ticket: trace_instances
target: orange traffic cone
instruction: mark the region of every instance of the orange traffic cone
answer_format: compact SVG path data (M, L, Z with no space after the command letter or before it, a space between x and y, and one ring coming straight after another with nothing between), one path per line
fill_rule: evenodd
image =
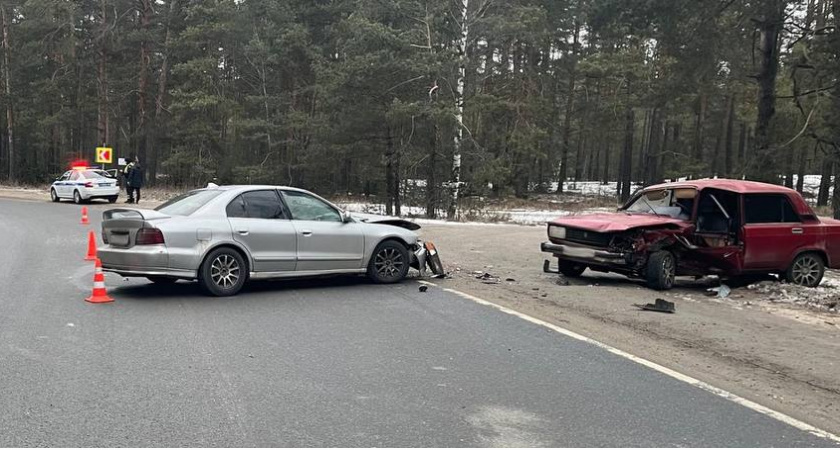
M87 261L96 261L97 257L96 239L94 231L90 230L88 234L88 247L87 254L84 260Z
M94 303L103 303L114 302L113 298L109 297L107 294L104 281L104 276L100 259L96 257L95 262L94 287L93 288L92 295L86 299L87 302Z
M86 225L90 224L89 223L88 215L88 211L87 207L82 207L82 213L81 224Z

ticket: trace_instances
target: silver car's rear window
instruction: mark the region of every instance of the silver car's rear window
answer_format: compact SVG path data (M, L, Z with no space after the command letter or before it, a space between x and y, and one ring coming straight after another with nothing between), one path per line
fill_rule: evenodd
M196 190L180 195L155 208L156 211L169 215L188 216L194 213L208 202L222 193L222 190Z

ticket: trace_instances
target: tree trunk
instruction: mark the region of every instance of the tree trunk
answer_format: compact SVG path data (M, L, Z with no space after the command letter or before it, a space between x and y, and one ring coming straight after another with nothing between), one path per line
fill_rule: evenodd
M0 5L0 21L2 21L3 72L4 93L6 98L6 143L8 159L8 180L13 183L17 180L17 175L16 171L17 167L14 136L14 122L13 101L11 83L11 49L9 32L10 24L10 17L6 9L6 5Z
M140 0L140 29L141 33L140 52L140 64L138 76L138 123L136 131L137 135L137 146L136 153L141 162L146 164L147 146L147 93L149 81L150 49L150 44L148 38L153 11L152 10L152 0Z
M394 214L393 209L394 199L395 195L394 190L394 174L393 170L394 150L393 140L391 134L390 126L386 126L386 140L385 163L385 173L386 195L385 207L386 211L386 215L390 216Z
M456 126L454 142L452 168L450 184L450 195L447 216L449 220L455 220L457 215L461 180L461 156L463 143L464 129L463 117L464 113L464 100L466 77L466 68L468 56L467 51L469 36L469 0L460 0L459 23L460 27L457 45L458 59L458 74L455 95L455 110Z
M147 166L149 182L153 185L156 181L160 155L162 119L165 99L167 92L170 63L169 57L172 38L172 21L177 13L179 0L171 0L169 4L169 10L166 22L166 27L160 72L158 80L158 88L155 100L154 133L152 133L153 139L152 144L148 150L148 161Z
M723 176L728 177L732 175L733 161L733 136L734 132L735 100L735 95L731 93L728 97L725 127L724 143L723 148L724 152L723 161Z
M701 93L698 100L698 106L695 123L695 130L693 148L693 157L696 164L703 164L704 142L704 132L707 104L707 97L705 93ZM691 174L696 177L700 177L702 174Z
M830 155L824 155L821 171L821 178L818 193L817 202L817 206L825 206L828 204L830 187L831 185L831 177L834 170L834 163Z
M107 13L108 8L105 0L101 0L101 22L100 24L101 32L98 38L97 59L98 104L97 139L97 143L101 145L107 145L110 134L109 125L109 116L108 83L106 67L107 59L106 36L108 32Z
M740 162L739 166L740 168L739 173L743 176L743 168L746 163L745 154L747 142L747 126L745 122L741 122L740 127L739 137L738 158Z
M625 131L624 146L622 152L622 162L620 176L620 186L619 199L623 203L629 199L631 192L632 158L633 150L635 121L634 112L631 106L627 105L625 119Z
M558 186L557 193L563 193L563 185L567 178L568 158L570 150L571 120L574 112L575 88L577 72L577 57L580 29L580 23L576 20L575 22L572 48L567 56L570 61L566 103L561 150L560 172L558 178Z
M640 183L644 183L646 178L646 168L648 146L651 133L652 114L652 110L646 108L645 111L644 121L642 129L643 134L639 148L638 155L637 165L633 176L633 180Z
M804 185L804 181L808 156L809 152L806 148L800 153L798 168L797 173L797 177L796 190L801 194L803 193ZM816 149L816 145L815 143L814 152Z
M602 184L607 184L610 180L610 164L611 142L607 141L604 152L603 173L601 179Z
M777 75L779 64L780 37L784 24L784 16L787 0L764 0L764 16L757 21L760 34L759 39L759 70L756 78L758 83L757 116L755 133L756 145L756 154L749 165L748 176L755 180L774 183L778 182L778 177L775 171L776 159L773 154L774 150L771 146L770 125L775 113L776 94L775 89Z
M833 219L840 219L840 176L834 176L834 187L832 197L832 201ZM835 168L838 166L836 164L832 166Z
M430 219L437 219L437 192L438 188L436 172L436 168L438 149L439 138L438 137L439 131L434 119L430 117L429 120L431 127L429 151L427 167L426 188L426 217Z

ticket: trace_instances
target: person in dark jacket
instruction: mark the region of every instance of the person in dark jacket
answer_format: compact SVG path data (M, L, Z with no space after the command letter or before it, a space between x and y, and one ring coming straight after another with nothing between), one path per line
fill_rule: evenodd
M125 188L128 198L125 203L134 203L134 200L132 190L129 184L130 174L134 166L134 160L130 157L126 159L126 166L122 169L123 180L123 184Z
M144 185L144 169L137 158L134 159L133 166L127 175L127 178L129 190L129 201L135 203L139 203L141 196L141 189Z

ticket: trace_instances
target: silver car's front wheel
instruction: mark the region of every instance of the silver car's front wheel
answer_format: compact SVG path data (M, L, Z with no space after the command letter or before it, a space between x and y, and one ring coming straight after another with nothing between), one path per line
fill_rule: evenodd
M209 254L202 265L200 272L199 282L205 291L215 296L229 296L237 294L244 286L247 276L247 266L242 256L235 250L228 248L222 248L214 251Z
M368 276L377 283L393 283L401 281L406 275L410 264L408 251L405 246L398 242L394 241L386 241L379 244L374 251L371 258L368 269Z

